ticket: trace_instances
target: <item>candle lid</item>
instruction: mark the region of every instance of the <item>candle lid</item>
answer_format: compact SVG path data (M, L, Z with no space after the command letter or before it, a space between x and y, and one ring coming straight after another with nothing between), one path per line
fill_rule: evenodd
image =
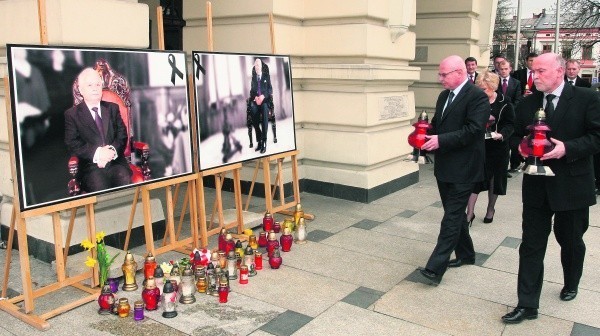
M276 240L277 238L275 233L272 229L269 233L268 238L268 240Z
M143 308L144 306L144 305L143 301L136 301L134 304L134 308L137 309Z
M147 279L146 280L146 284L145 288L148 289L152 289L156 288L156 285L155 278L151 276Z
M287 228L284 228L283 235L291 235L291 229L289 227L285 227Z
M264 217L268 217L266 218L271 217L272 217L271 213L268 211L267 211L264 216Z
M149 252L145 260L147 261L145 262L152 262L154 261L155 263L155 257L151 254L153 253Z
M121 305L127 304L129 303L127 298L120 298L118 302L120 306Z
M156 267L154 271L154 278L160 278L164 277L164 273L161 267Z

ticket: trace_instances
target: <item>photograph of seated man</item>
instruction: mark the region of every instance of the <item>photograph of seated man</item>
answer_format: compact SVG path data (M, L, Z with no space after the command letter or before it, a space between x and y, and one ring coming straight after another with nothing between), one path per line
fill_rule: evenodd
M271 100L273 91L270 78L268 66L262 62L259 58L256 58L252 71L252 75L250 95L250 106L252 122L255 131L258 144L255 151L260 151L261 154L266 152L268 127L268 120L269 108L268 104Z
M65 142L69 154L78 157L83 189L89 192L93 192L129 184L131 180L131 173L124 152L127 142L127 131L120 115L118 104L102 101L103 81L98 72L92 68L86 68L78 75L78 87L84 101L65 111Z

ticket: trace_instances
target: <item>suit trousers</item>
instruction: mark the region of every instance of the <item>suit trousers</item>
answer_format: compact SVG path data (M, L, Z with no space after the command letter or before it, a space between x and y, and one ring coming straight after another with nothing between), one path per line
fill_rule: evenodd
M519 250L518 295L519 307L539 308L539 302L543 281L544 267L543 263L549 236L552 226L552 217L554 214L554 235L561 248L561 263L563 268L564 288L568 290L577 290L582 273L586 248L583 237L589 225L589 207L566 211L552 211L546 201L540 208L524 204L522 219L523 238Z
M441 222L440 231L436 245L426 265L427 269L434 272L440 276L444 274L447 268L450 256L454 250L456 257L462 259L473 259L475 255L472 239L469 234L469 229L465 211L470 196L474 187L475 183L454 183L442 182L438 180L437 183L444 210L444 215Z
M268 118L269 109L265 99L261 105L258 105L254 102L251 103L252 122L256 132L259 139L266 142L267 136Z

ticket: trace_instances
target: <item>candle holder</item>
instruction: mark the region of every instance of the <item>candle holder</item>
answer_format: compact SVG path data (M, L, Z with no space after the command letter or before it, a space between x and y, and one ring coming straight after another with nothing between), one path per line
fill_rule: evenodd
M280 238L281 250L284 252L288 252L291 250L293 239L294 241L293 237L289 228L285 228L283 233ZM297 228L300 229L300 227Z
M269 257L269 264L272 269L279 269L282 263L282 258L280 254L279 248L275 248L273 252L272 256Z
M165 283L163 290L162 304L163 310L162 316L165 318L173 318L177 316L176 305L176 297L177 295L173 287L171 281Z
M136 321L140 321L144 319L144 305L143 301L138 301L134 302L134 320Z
M427 141L426 136L429 130L432 129L432 125L429 122L427 113L424 110L420 115L417 122L412 125L414 128L413 132L409 134L408 139L409 145L413 147L413 152L406 157L404 161L409 161L414 162L420 164L427 164L433 161L427 156L427 152L421 149L424 143Z
M156 286L158 289L160 294L162 295L162 289L164 286L164 273L161 267L157 267L154 272L154 279Z
M205 274L200 274L202 275L197 276L196 284L196 288L198 293L206 293L207 287L207 283Z
M228 279L233 280L237 279L237 258L235 257L235 253L232 251L230 251L227 257L227 271Z
M147 279L154 276L154 270L156 269L157 265L156 261L154 256L149 252L145 259L144 264L144 278Z
M296 242L298 244L305 244L307 235L306 226L304 218L302 218L299 223L298 228L297 226L296 237L297 237Z
M289 228L293 233L295 230L296 222L295 224L294 218L290 217L286 218L285 218L282 225L282 229L285 230L285 228Z
M268 211L267 211L264 216L263 219L263 231L268 232L273 229L273 224L274 220L270 212Z
M109 286L110 286L112 293L114 293L118 292L119 283L119 279L117 278L109 278L107 281Z
M255 267L255 261L254 250L249 246L247 246L244 253L244 263L248 268L248 273L249 277L254 277L257 273Z
M196 302L196 297L195 299L194 293L196 290L193 271L190 269L185 269L181 281L181 296L179 302L183 304L190 304Z
M273 224L273 230L275 233L279 233L281 230L281 223L279 221L275 221Z
M244 254L244 250L242 242L239 240L237 240L236 243L235 248L235 252L238 254L243 258Z
M267 237L268 233L266 232L261 232L259 233L258 246L261 247L267 247Z
M256 250L254 251L255 257L255 269L258 270L262 270L263 268L263 263L262 254L260 251Z
M226 247L227 241L226 236L227 238L227 232L226 228L221 228L218 238L218 249L222 251L226 251Z
M492 128L495 124L496 120L494 116L492 115L490 115L488 120L486 124L486 130L485 134L484 139L492 139L492 134L493 130Z
M271 257L274 250L274 249L279 247L279 242L274 231L270 231L269 233L267 245L267 252L269 257Z
M156 285L155 278L151 276L146 280L146 284L142 292L142 299L144 303L147 310L151 311L157 309L161 294L159 289Z
M226 236L226 247L225 252L228 253L229 253L229 251L235 250L235 242L232 235L229 232Z
M111 314L115 301L115 297L111 290L110 286L109 285L105 285L102 289L101 293L99 296L97 301L99 306L98 314L102 315L106 315Z
M170 281L175 281L178 287L180 285L181 281L181 272L179 267L178 264L174 264L171 270L169 278Z
M219 267L224 270L227 266L227 256L225 252L223 251L218 251L218 255Z
M118 316L122 318L128 317L131 309L131 307L127 298L120 298L119 301L117 310L118 312Z
M206 294L209 295L215 295L215 293L217 289L217 283L216 272L214 266L211 264L209 264L206 270L206 277L207 285Z
M521 141L519 148L522 154L527 155L526 163L522 170L526 174L530 175L551 176L555 176L551 168L545 165L540 158L554 148L554 144L548 140L548 135L547 133L551 131L550 127L545 123L546 117L545 112L540 108L536 113L534 123L526 128L530 131L530 134Z
M239 284L248 284L249 275L249 271L247 266L245 265L241 265L240 270Z
M228 280L225 277L225 280L221 279L218 290L219 300L220 303L226 303L228 302L229 286Z
M135 276L137 269L137 263L134 259L133 255L128 251L125 257L124 262L122 266L122 270L124 278L124 283L122 287L122 291L134 291L138 289L138 286L136 282Z
M254 250L258 249L258 245L256 236L254 234L250 234L252 235L249 235L248 245Z
M297 203L293 214L294 219L294 223L297 225L300 219L304 217L304 210L302 209L302 205L299 203Z

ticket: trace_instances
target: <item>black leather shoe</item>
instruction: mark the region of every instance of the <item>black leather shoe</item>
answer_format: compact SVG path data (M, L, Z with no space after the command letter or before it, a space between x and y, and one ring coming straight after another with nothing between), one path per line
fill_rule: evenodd
M255 150L255 151L259 151L261 150L263 145L262 146L262 141L259 141Z
M560 293L560 299L563 301L570 301L576 298L578 291L576 290L570 290L563 289Z
M503 322L509 324L517 324L527 319L528 320L537 319L538 315L538 309L533 308L516 307L513 311L503 316L502 319Z
M459 267L463 265L471 265L475 264L475 259L462 259L456 258L458 259L453 259L449 261L448 266L449 267Z
M262 142L263 144L261 148L260 153L263 154L266 152L266 140Z
M420 268L422 269L419 269L420 274L428 280L428 285L437 286L441 281L442 276L437 274L436 273L425 268Z

